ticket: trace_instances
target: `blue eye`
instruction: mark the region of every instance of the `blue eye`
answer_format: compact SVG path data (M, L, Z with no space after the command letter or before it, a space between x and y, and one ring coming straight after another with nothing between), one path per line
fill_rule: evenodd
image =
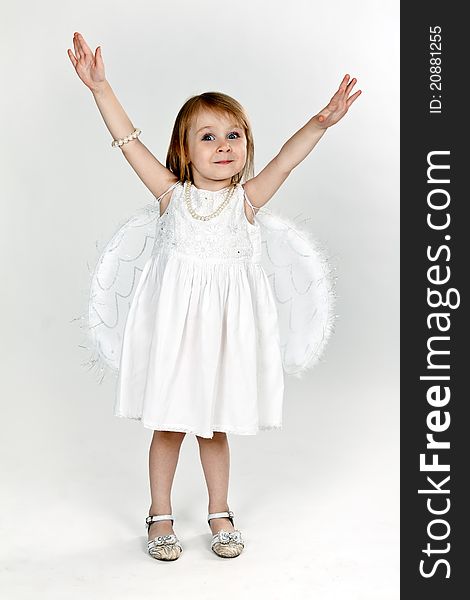
M206 140L207 136L211 136L214 134L204 134L203 138L201 139L204 141ZM237 133L239 132L232 132L228 135L237 135L235 136L239 137L241 136Z

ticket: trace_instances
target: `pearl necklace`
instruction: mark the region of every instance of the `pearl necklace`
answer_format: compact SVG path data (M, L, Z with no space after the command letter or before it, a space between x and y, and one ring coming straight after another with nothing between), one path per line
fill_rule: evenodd
M185 200L188 210L193 217L193 218L201 220L206 221L218 215L225 207L229 203L230 199L233 194L235 190L235 185L230 186L228 191L224 200L214 212L207 215L201 215L197 213L193 208L191 202L191 189L192 183L189 181L185 181ZM204 198L207 199L207 196Z

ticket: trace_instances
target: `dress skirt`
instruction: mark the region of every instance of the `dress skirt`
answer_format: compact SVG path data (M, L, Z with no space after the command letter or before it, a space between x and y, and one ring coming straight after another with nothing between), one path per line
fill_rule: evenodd
M277 312L272 290L266 274L260 263L249 259L211 260L172 251L152 255L144 266L127 319L124 332L114 412L115 416L140 419L145 427L155 430L178 431L191 433L211 439L214 431L251 435L262 429L281 428L284 385Z

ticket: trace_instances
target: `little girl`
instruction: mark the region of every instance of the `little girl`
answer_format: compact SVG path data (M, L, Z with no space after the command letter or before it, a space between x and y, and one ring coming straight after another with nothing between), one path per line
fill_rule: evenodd
M171 489L180 449L185 433L196 434L209 497L208 522L212 532L211 548L219 557L237 557L245 547L240 531L234 528L233 513L228 507L229 453L227 434L255 434L258 430L281 428L284 384L276 308L268 278L260 263L261 248L260 231L256 219L257 211L270 200L291 172L311 151L328 128L340 120L362 91L350 95L357 80L346 75L329 103L282 146L281 150L257 176L253 176L254 145L251 128L244 109L236 100L222 93L210 92L188 98L177 115L164 167L139 140L140 129L135 129L107 82L100 47L93 53L82 36L75 32L73 40L75 55L69 48L68 55L80 79L91 91L106 125L126 159L160 204L154 249L141 274L126 322L120 363L115 416L140 419L144 426L154 430L149 457L151 501L147 522L149 555L160 560L178 559L183 549L172 527Z

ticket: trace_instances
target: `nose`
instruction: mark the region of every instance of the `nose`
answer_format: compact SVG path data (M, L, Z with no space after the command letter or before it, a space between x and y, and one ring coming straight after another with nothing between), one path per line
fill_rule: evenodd
M230 151L231 149L231 148L228 141L226 139L225 143L221 144L221 145L218 149L219 153L221 151Z

